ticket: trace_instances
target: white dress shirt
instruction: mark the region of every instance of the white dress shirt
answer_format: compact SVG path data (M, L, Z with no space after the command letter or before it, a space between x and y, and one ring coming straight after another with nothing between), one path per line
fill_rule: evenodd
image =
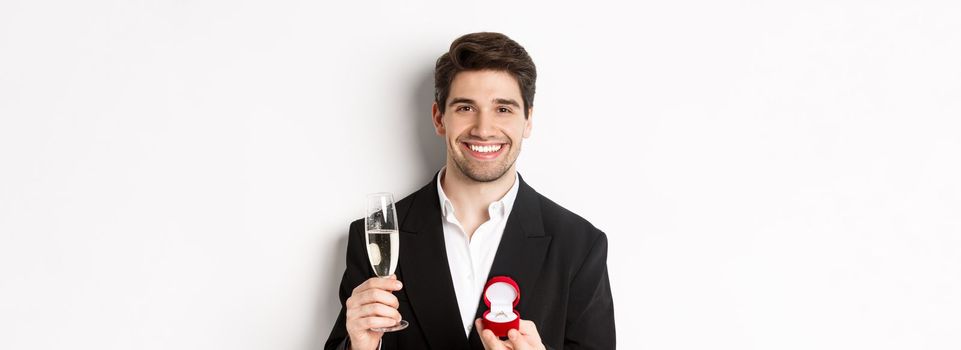
M438 176L437 185L442 212L442 222L447 256L453 285L465 332L468 336L473 326L474 317L498 247L519 188L519 182L515 172L515 181L511 188L500 200L492 202L488 208L489 220L480 225L469 239L455 215L455 210L451 202L447 197L441 185L441 178L446 171L445 167Z

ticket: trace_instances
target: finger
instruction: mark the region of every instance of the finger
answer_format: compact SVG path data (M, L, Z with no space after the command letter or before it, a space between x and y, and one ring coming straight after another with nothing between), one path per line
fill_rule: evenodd
M485 330L480 331L481 340L484 345L485 349L490 350L501 350L512 349L505 346L504 342L503 342L497 337L494 334L491 330L483 329Z
M346 327L349 331L363 330L368 331L372 328L384 328L393 326L397 324L397 320L391 318L379 317L373 316L375 317L368 317L360 318L347 322Z
M521 320L519 326L519 330L521 334L527 337L536 337L536 339L540 339L540 337L535 324L531 321L527 320Z
M400 321L401 316L397 308L377 302L355 306L347 309L346 312L347 319L350 320L373 316L391 318Z
M491 342L491 340L486 338L485 339L485 329L482 322L480 318L476 318L474 322L474 328L478 335L481 339L483 344L485 344L485 350L491 348L486 344ZM491 331L487 331L486 333L490 333L493 334ZM498 337L493 337L496 338Z
M522 335L520 331L514 329L510 329L508 333L509 342L513 345L513 349L518 350L529 350L533 348L529 343L527 339Z
M369 289L379 289L392 291L396 291L402 289L403 285L399 280L396 280L396 277L390 278L386 278L372 277L361 284L355 288L351 293L354 294L365 291Z
M397 297L388 291L377 289L368 289L368 290L352 295L345 304L348 309L357 307L371 303L379 303L387 305L396 309L399 305Z
M371 317L372 316L383 317L395 319L395 321L400 321L401 316L397 309L378 303L370 303L357 308L352 315L355 318Z

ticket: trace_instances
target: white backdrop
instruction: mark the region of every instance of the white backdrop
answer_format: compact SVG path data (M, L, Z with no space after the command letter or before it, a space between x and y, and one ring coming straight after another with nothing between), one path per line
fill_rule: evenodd
M805 1L797 3L688 1L622 5L592 1L589 7L510 2L456 3L447 1L323 3L319 1L4 1L0 3L0 349L319 349L334 320L348 221L361 216L364 193L389 190L402 197L425 184L442 163L443 147L429 124L433 62L460 34L484 30L504 32L527 47L539 68L533 136L525 143L518 169L535 188L608 232L619 344L625 349L956 349L961 345L961 6L957 1Z

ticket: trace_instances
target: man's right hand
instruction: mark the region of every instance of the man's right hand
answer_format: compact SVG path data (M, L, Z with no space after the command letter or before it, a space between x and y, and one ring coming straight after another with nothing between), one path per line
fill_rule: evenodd
M388 278L372 277L354 289L351 295L346 302L346 327L350 340L350 350L372 350L377 348L383 332L372 331L371 328L388 327L396 325L401 319L401 315L397 309L399 305L397 298L391 293L402 289L402 283L396 279L396 276L392 275Z

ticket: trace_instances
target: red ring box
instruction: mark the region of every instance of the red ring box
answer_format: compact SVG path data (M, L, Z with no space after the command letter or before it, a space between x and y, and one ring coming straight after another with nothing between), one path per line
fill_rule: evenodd
M519 329L520 314L513 308L519 303L520 297L520 290L516 282L508 276L497 276L490 279L487 283L484 290L484 302L490 309L484 312L482 319L482 323L485 329L490 329L497 337L506 337L510 329Z

